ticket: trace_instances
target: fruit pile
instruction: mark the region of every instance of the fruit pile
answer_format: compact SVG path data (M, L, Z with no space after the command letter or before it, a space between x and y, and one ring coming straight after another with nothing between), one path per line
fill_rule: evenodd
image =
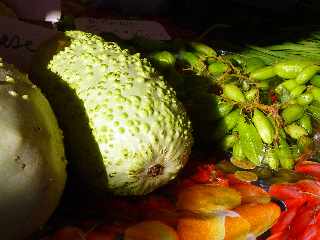
M320 164L312 162L305 161L296 165L296 171L312 175L316 178L312 180L301 180L295 183L287 183L275 184L271 186L269 193L276 198L283 200L287 209L281 213L280 217L275 225L271 229L271 235L267 240L275 240L279 239L288 240L293 239L302 240L306 239L315 240L319 238L320 232L319 225L320 227L320 187L319 176Z
M275 203L271 201L271 196L265 191L259 187L239 179L233 174L225 174L211 164L199 164L190 176L181 178L179 181L165 187L162 192L154 193L134 201L124 198L112 199L101 201L92 206L91 211L98 211L104 213L104 218L87 219L76 224L70 225L65 225L45 238L49 240L70 240L81 239L96 240L101 239L114 240L118 239L133 240L163 240L168 239L173 240L220 239L244 239L257 237L263 235L276 221L280 214L280 207ZM86 215L85 210L80 215ZM113 211L109 212L111 207Z
M213 49L202 43L188 42L171 52L165 51L159 51L150 55L152 60L167 77L175 87L180 97L187 108L195 130L196 144L208 145L212 149L212 145L221 146L217 149L231 154L230 160L235 166L245 169L254 169L258 167L266 167L273 170L284 169L292 169L301 156L308 152L316 152L316 136L320 114L320 68L317 62L298 60L284 60L268 65L262 59L255 57L244 57L240 55L217 54ZM317 154L311 154L315 159Z

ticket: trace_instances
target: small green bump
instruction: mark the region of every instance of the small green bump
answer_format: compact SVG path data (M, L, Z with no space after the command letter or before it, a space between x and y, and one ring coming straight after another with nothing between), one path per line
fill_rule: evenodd
M150 125L148 123L144 123L143 122L142 127L144 131L149 131L150 129Z
M126 123L127 126L133 126L134 125L134 121L132 120L128 120Z
M147 110L143 109L141 112L142 117L146 117L149 116L149 112Z
M106 120L113 120L114 116L112 114L108 114L106 117Z
M140 132L140 129L136 126L135 126L131 128L131 131L135 134L136 134Z
M121 128L120 126L119 131L121 134L125 133L125 130L122 126Z
M120 124L120 122L119 121L115 121L114 124L114 126L119 126Z
M128 114L127 113L124 113L120 114L120 117L126 119L124 118L128 118Z
M119 105L115 107L118 111L123 111L124 107L120 105Z

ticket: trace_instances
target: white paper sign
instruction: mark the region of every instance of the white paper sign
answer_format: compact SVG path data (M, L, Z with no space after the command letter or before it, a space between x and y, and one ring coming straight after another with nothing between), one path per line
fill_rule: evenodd
M171 39L165 28L159 23L154 21L127 20L112 20L106 19L84 18L75 18L75 24L78 29L84 31L93 32L91 33L99 34L103 32L111 32L115 34L119 37L123 39L129 39L136 35L155 40L167 40Z
M14 10L19 18L35 20L39 20L46 21L55 22L60 19L61 13L61 4L60 0L0 0L3 2L8 6Z
M37 49L42 42L54 36L57 32L57 31L38 26L13 19L12 18L0 17L0 56L6 61L15 65L24 71L28 71L30 67L31 61L36 49Z

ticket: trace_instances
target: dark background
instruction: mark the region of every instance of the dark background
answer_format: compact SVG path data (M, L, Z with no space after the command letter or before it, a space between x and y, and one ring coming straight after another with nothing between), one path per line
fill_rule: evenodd
M320 0L223 0L219 1L213 0L114 0L94 0L93 5L100 9L111 9L121 15L133 17L160 17L168 19L179 27L190 29L198 35L210 29L212 30L206 35L213 38L224 38L231 42L236 39L237 43L242 41L247 43L251 41L263 41L267 42L281 39L296 38L301 35L305 34L311 30L318 29L318 24L320 24Z

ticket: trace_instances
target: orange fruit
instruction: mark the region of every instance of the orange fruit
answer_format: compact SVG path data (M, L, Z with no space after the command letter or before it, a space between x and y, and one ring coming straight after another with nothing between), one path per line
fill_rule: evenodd
M225 217L214 217L209 219L189 218L182 218L178 220L177 233L178 231L179 239L182 240L223 240L225 236Z
M241 195L237 191L233 189L228 187L216 186L208 184L200 184L198 185L194 185L183 190L178 194L177 208L182 210L186 210L198 212L209 212L222 210L231 209L241 204Z
M271 198L269 194L261 188L257 186L247 183L235 183L237 184L233 184L231 187L238 191L241 195L241 202L242 204L249 203L269 203L271 200Z
M248 221L251 227L250 232L254 234L255 236L259 236L265 232L276 222L279 217L281 212L280 207L276 204L271 202L266 204L251 203L242 205L234 209L241 217Z
M251 225L250 224L247 220L241 217L226 217L225 228L225 239L223 240L246 240L247 238L248 233L249 235Z

